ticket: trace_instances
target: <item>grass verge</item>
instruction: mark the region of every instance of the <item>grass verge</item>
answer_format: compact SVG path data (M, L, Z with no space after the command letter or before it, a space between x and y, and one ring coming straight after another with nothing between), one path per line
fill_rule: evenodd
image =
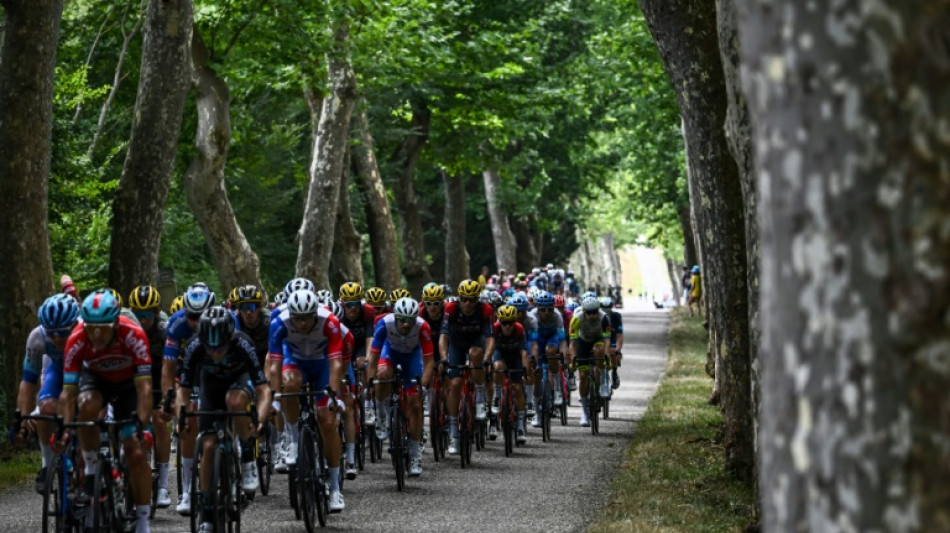
M613 484L606 508L599 519L590 529L590 533L657 531L720 532L737 531L754 522L754 497L752 489L733 479L724 471L724 449L714 441L722 421L718 408L705 403L711 391L711 382L704 370L707 337L699 318L691 318L675 309L671 318L669 358L664 378L636 430L632 441L627 449L617 478Z
M7 488L33 479L41 464L41 459L38 451L27 452L14 450L8 447L0 447L0 491L5 490Z

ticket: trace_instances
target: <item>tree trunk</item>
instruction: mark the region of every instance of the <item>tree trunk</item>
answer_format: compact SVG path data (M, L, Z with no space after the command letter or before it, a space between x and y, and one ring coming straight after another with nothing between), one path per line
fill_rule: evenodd
M703 277L710 295L708 312L716 317L712 324L721 360L719 371L724 373L720 381L724 424L724 440L727 468L740 479L751 481L754 475L754 460L750 373L748 298L743 198L737 167L729 152L723 129L727 106L727 96L718 46L715 0L641 0L640 4L667 71L676 90L690 155L688 165L698 187L698 195L691 195L691 200L697 208L698 230L704 251Z
M444 225L445 237L445 263L444 282L451 287L457 287L461 281L470 277L469 266L470 258L466 246L465 184L462 175L450 176L445 170L441 170L445 193Z
M225 169L228 149L231 140L230 117L230 99L228 86L208 64L209 54L200 34L195 30L192 44L193 81L196 94L197 128L195 139L196 154L184 176L184 183L190 207L210 249L221 284L222 291L228 291L233 287L250 283L260 286L260 262L241 230L228 198L225 183Z
M688 202L678 210L678 216L684 238L684 264L690 267L700 263L698 254L695 243L695 236L693 229L690 205Z
M48 182L50 170L54 70L63 4L62 0L35 1L31 0L3 0L0 4L5 10L3 38L0 48L0 165L0 198L16 209L0 218L0 231L4 237L0 242L0 274L5 282L0 295L0 322L3 326L0 342L3 376L1 385L6 401L4 414L10 415L14 407L21 371L23 348L30 332L36 326L38 307L53 289L52 262L48 234Z
M335 227L337 207L345 150L348 138L351 112L356 98L356 83L348 52L348 25L345 20L338 22L334 31L335 48L327 57L331 92L323 101L316 136L314 140L309 176L308 193L302 223L298 232L299 244L296 268L296 275L308 278L319 287L329 287L328 273ZM312 106L316 97L308 94L308 102Z
M516 259L516 242L515 237L509 225L507 214L501 206L498 197L498 189L500 185L500 176L496 168L488 167L483 173L485 192L491 225L497 264L496 271L503 269L514 273L518 267Z
M192 0L150 0L146 11L141 68L130 142L118 188L114 198L109 273L109 285L125 295L136 285L157 283L158 257L162 233L164 209L175 161L185 99L190 85L189 55L193 26Z
M509 217L510 227L515 238L516 246L516 263L518 271L524 271L529 272L531 269L540 265L540 255L532 226L532 222L536 224L536 220L526 220L516 217Z
M410 131L390 159L399 165L399 173L397 183L394 189L396 202L402 221L402 240L404 252L404 272L407 282L407 288L414 294L419 294L423 285L432 280L425 257L424 236L421 221L418 215L419 208L413 185L413 176L420 153L428 138L431 119L431 112L424 102L414 102ZM396 287L383 287L388 290Z
M364 284L362 266L362 239L360 234L354 226L351 216L351 210L349 192L349 165L343 164L340 180L339 199L333 246L333 253L330 290L335 293L337 287L349 281L355 281ZM347 148L343 161L349 161L349 148Z
M375 275L375 285L383 287L398 287L401 280L397 238L386 190L381 178L375 152L375 142L370 129L366 112L362 111L354 115L356 132L359 136L359 141L353 149L353 160L357 176L357 184L364 201Z
M755 139L761 251L762 391L759 449L764 530L772 531L949 531L950 527L950 332L947 320L950 303L950 123L950 62L947 51L950 5L945 2L868 4L860 2L783 3L781 10L756 1L740 1L740 29L744 85Z

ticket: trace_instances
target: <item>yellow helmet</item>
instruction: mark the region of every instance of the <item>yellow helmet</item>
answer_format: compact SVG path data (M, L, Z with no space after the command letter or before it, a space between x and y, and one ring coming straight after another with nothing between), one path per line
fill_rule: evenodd
M372 287L366 291L365 295L367 302L372 305L377 306L384 305L386 298L386 294L384 290L378 287Z
M117 290L112 288L108 288L107 290L114 296L117 302L119 307L124 307L124 302L122 297Z
M173 314L182 309L183 307L183 296L179 295L173 301L170 307L170 312Z
M244 303L253 303L263 305L264 299L263 293L256 285L248 284L249 285L240 286L235 289L236 295L234 302L239 304Z
M513 305L507 304L498 308L497 313L497 319L501 322L512 322L517 320L518 316L518 311Z
M422 296L422 300L425 302L440 302L444 300L445 295L444 288L439 284L432 282L423 287Z
M341 301L358 301L362 299L363 295L363 290L360 284L355 282L347 282L340 286L339 293L339 297Z
M458 291L459 297L466 298L478 298L482 290L480 284L476 281L470 279L466 279L459 284Z
M129 305L131 309L138 310L142 310L155 309L159 307L161 303L161 297L159 292L155 287L148 285L143 285L135 288L129 295Z
M238 287L234 287L230 292L227 299L228 302L233 305L235 304L239 301L239 297L238 293L239 289Z
M403 288L397 288L392 291L390 295L390 300L393 304L402 298L411 298L411 293L407 289Z

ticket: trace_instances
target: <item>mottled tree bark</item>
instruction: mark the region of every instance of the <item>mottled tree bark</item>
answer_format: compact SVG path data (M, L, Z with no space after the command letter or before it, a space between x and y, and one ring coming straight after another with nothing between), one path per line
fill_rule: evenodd
M464 179L461 175L451 176L443 170L441 171L445 194L445 203L443 227L445 232L445 263L444 282L451 287L457 287L461 281L470 277L469 266L470 258L466 246L465 199Z
M483 171L484 186L487 206L491 223L492 233L497 263L496 270L504 269L509 272L517 271L516 248L516 242L514 234L509 225L507 213L500 204L498 193L501 180L498 170L492 166Z
M241 230L228 198L225 183L225 169L231 136L230 123L230 98L228 86L209 65L209 53L196 29L192 43L193 81L196 95L197 125L195 140L196 153L183 179L189 204L210 249L223 291L228 291L233 287L250 283L260 286L260 262Z
M3 327L0 337L0 354L3 358L2 392L6 399L6 415L12 414L21 373L22 355L29 333L37 325L37 308L54 288L48 231L48 180L50 171L54 67L63 5L63 1L3 0L0 4L5 10L3 38L0 48L0 198L16 209L0 218L0 229L4 238L0 240L0 274L5 282L0 295L0 323Z
M404 255L404 272L408 289L414 294L419 294L423 285L432 280L425 257L424 234L418 212L419 208L413 185L413 177L419 156L428 138L431 117L431 113L424 101L414 101L412 118L409 132L394 153L391 159L399 169L398 179L394 190L397 207L402 221L401 230ZM384 287L389 290L396 287Z
M310 279L319 287L329 287L328 273L336 220L337 205L345 151L349 130L351 112L356 99L356 83L348 52L348 25L345 20L337 21L334 31L334 49L327 57L330 83L330 92L323 101L313 148L309 177L308 191L302 223L298 232L299 242L296 275ZM316 96L308 95L308 101L312 106Z
M343 164L340 182L338 207L333 246L331 278L332 283L329 287L332 292L337 293L336 288L348 281L355 281L363 285L362 256L362 240L361 236L354 226L351 213L349 190L349 165ZM344 161L349 161L349 147L344 157Z
M688 266L698 265L700 261L695 242L695 235L694 235L689 203L687 203L678 210L678 216L684 238L684 264Z
M150 0L147 6L139 84L129 147L114 199L109 270L109 285L125 295L136 285L157 282L158 261L164 209L175 161L185 99L190 85L190 48L193 25L192 0Z
M533 221L536 225L536 220L524 219L517 217L508 217L510 227L515 238L516 246L515 251L517 270L521 271L530 272L532 268L539 266L541 260L537 242L535 239L536 235L533 230Z
M761 261L761 338L762 394L759 448L764 529L772 531L950 531L950 325L950 104L949 3L784 2L779 6L741 0L739 10L744 88L751 112L759 202Z
M375 144L365 110L354 115L354 129L359 141L352 150L354 165L356 169L357 183L364 202L374 268L375 284L382 287L396 287L400 285L401 277L397 238L386 190L381 178L375 152Z
M727 106L727 95L719 53L715 0L641 0L640 4L676 93L685 128L686 141L689 148L688 166L699 189L690 197L697 211L698 231L704 252L703 279L710 296L708 312L716 317L711 324L715 329L716 346L720 359L720 381L727 468L740 479L752 481L755 463L751 400L747 277L743 198L737 167L729 152L723 129Z

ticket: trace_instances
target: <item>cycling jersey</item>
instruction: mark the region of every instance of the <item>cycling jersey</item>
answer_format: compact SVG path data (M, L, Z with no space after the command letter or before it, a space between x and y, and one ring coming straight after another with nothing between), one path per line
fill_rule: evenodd
M538 321L535 316L534 316L528 312L524 316L520 323L524 328L529 350L532 344L537 344L539 341L539 328Z
M23 362L22 381L32 384L37 384L39 380L40 375L44 370L44 355L49 358L49 363L55 364L61 371L63 363L63 352L57 349L47 337L45 330L42 326L38 326L31 331L27 341L25 358Z
M556 348L560 347L560 342L565 341L566 337L563 319L559 311L555 309L550 315L550 319L547 323L541 320L542 314L540 314L536 308L530 311L529 316L535 319L537 326L537 342L539 350L547 346L552 345Z
M167 360L181 361L182 351L195 334L187 320L185 309L181 309L168 318L167 329L167 335L164 352L164 359ZM234 313L229 311L234 321L236 332L241 330L240 323Z
M429 312L429 308L425 306L421 306L419 316L428 323L431 332L440 332L443 313L437 313L436 316L430 316ZM438 342L434 342L434 356L442 357L440 356Z
M342 355L342 343L340 321L325 307L319 306L317 310L317 320L312 329L306 333L298 330L291 319L289 308L284 310L270 323L269 359L292 359L302 361L312 361L328 359L340 359Z
M216 363L199 338L192 339L184 349L182 369L179 374L180 386L186 388L194 388L194 384L208 380L224 381L232 383L246 373L253 386L260 386L266 383L262 367L259 362L252 340L248 335L242 332L235 332L222 359Z
M509 377L512 383L521 383L522 381L524 364L522 358L522 352L527 350L528 344L527 338L524 327L519 323L515 322L511 334L506 336L500 322L495 322L494 326L497 331L495 338L495 350L491 358L492 362L504 362L505 366L509 371Z
M450 302L445 304L443 318L440 330L440 334L448 334L451 342L470 343L481 337L493 337L492 319L493 309L488 303L478 302L474 311L471 315L465 315L461 310L460 302Z
M350 320L345 312L340 320L341 324L345 325L353 336L354 344L354 357L365 357L366 344L366 340L373 335L376 313L375 308L368 304L362 304L359 317L355 320Z
M379 357L379 366L393 366L402 365L402 375L405 382L421 377L424 365L424 359L431 359L433 355L433 344L431 331L428 323L417 316L411 329L405 334L400 333L395 315L389 314L377 323L371 347L371 352Z
M89 372L102 381L116 383L127 382L133 379L151 379L151 360L148 339L143 329L127 318L120 316L114 326L113 337L104 349L96 350L81 325L74 329L67 342L64 359L64 386L74 386L78 384L80 371Z
M244 322L242 314L237 314L240 326L240 330L249 336L254 346L256 354L260 363L263 365L267 357L269 342L269 337L271 316L262 309L257 326L253 328L248 327Z
M167 322L161 319L161 315L156 315L151 327L145 332L148 339L152 364L152 387L153 391L161 391L161 385L163 358L163 352L167 339Z
M611 328L610 337L610 343L611 347L616 347L618 335L622 335L623 331L623 324L621 315L618 311L610 310L610 317Z
M588 317L582 312L574 315L570 323L569 336L570 340L580 340L589 343L596 343L610 338L611 329L610 318L602 311L598 310L598 314L592 317Z

